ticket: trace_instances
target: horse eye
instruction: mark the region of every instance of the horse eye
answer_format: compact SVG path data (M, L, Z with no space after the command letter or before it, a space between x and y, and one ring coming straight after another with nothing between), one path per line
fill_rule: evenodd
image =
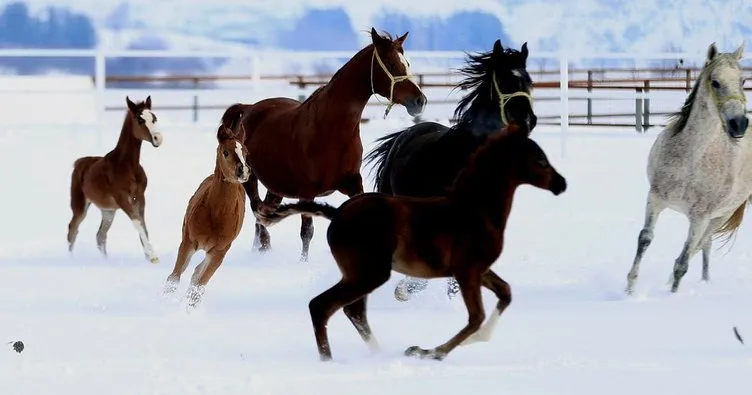
M720 88L720 85L718 81L716 80L712 80L711 82L711 86L716 89Z
M224 157L228 157L229 154L228 151L224 150L226 151L223 151L223 155Z
M544 157L540 157L537 162L541 167L545 168L549 166L549 164L546 158Z

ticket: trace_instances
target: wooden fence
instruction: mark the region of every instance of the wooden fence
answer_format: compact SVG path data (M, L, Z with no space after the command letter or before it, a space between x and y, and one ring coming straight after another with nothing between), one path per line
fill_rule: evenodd
M567 100L586 100L586 109L584 113L573 113L569 115L571 125L614 126L634 126L638 132L661 124L653 122L653 117L669 115L667 111L651 111L651 92L670 91L682 91L686 93L690 91L699 72L699 68L649 68L631 69L625 68L573 69L569 70L568 92L587 92L586 97L571 97ZM202 83L224 81L252 81L250 76L182 75L177 76L107 76L105 83L109 84L126 82L153 83L158 90L158 84L181 82L186 82L195 90L201 89ZM599 91L634 91L634 111L629 113L596 113L593 108L593 102L599 100L609 100L607 96L593 97L589 94ZM261 76L260 80L286 83L301 90L300 99L305 99L303 91L309 88L321 86L331 78L331 74L323 75L281 75ZM455 88L461 77L458 73L447 72L415 73L414 80L422 89L433 88ZM529 70L534 82L535 96L541 91L552 91L561 89L558 70ZM200 110L223 110L226 105L200 105L197 93L194 95L192 105L172 106L160 106L163 110L192 111L196 120ZM560 115L539 116L539 124L560 124ZM613 117L634 117L634 123L603 122L598 120ZM536 101L561 100L554 94L550 97L535 97ZM457 100L436 100L430 99L431 103L452 104ZM124 111L123 106L106 107L107 111ZM752 68L744 68L743 72L747 75L752 74ZM752 84L745 84L745 91L752 91Z

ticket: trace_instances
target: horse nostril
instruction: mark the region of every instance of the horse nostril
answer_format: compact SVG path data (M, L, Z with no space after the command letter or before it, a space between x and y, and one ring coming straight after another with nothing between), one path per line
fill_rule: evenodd
M736 119L733 119L729 120L729 125L730 129L734 131L738 131L738 125Z

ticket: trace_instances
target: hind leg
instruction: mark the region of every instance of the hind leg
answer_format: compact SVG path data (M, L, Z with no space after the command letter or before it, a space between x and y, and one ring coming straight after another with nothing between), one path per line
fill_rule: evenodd
M173 271L166 279L164 293L172 293L176 290L180 280L180 278L196 251L195 246L184 236L179 247L177 256Z
M356 329L363 340L372 352L378 352L380 348L379 343L373 335L367 319L366 308L368 295L367 294L351 303L343 307L343 311Z
M270 234L266 227L257 221L256 224L256 231L254 243L254 247L257 247L259 252L268 252L271 248L271 241ZM257 210L253 211L255 216L263 215L265 213L274 211L282 202L282 196L275 194L269 191L267 191L264 201L258 206Z
M702 242L704 242L703 237L708 227L710 221L706 219L690 219L689 231L681 253L675 262L671 279L672 284L671 291L673 293L677 292L681 279L687 273L689 260L691 259L701 246Z
M491 338L500 317L505 310L511 303L512 298L511 291L509 284L495 273L489 269L482 277L482 286L492 291L497 296L498 300L495 311L480 328L479 330L465 340L461 345L467 345L479 342L488 342Z
M365 296L386 282L391 274L390 258L381 259L370 257L366 260L361 262L339 262L343 277L339 282L310 301L309 308L320 358L323 361L331 360L332 356L328 337L327 326L328 320L338 309L349 306L344 312L353 324L360 335L373 351L378 346L373 337L366 316L366 301Z
M107 256L106 247L107 238L107 234L113 222L116 210L106 210L102 209L101 212L102 217L100 225L96 235L97 247L106 259Z
M645 209L645 215L644 224L638 236L637 248L632 267L627 276L627 286L625 292L628 294L632 294L634 290L634 286L638 277L640 263L645 252L653 240L653 231L658 218L660 214L667 206L651 193L648 196Z
M307 262L308 260L309 251L310 243L312 239L314 233L313 218L309 215L301 214L301 224L300 235L302 243L302 250L300 260L302 262Z
M728 218L719 217L721 218L715 218L711 220L706 230L701 242L702 258L702 275L701 280L707 282L709 281L709 273L710 257L712 245L712 237L713 231L722 225Z
M79 226L85 218L91 203L85 200L81 192L81 196L71 200L72 217L69 223L67 238L69 252L72 252L78 233Z

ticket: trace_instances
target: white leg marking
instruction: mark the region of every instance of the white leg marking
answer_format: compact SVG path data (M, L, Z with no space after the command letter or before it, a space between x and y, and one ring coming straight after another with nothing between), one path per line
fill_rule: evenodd
M492 314L481 327L478 331L473 334L460 344L463 345L469 345L474 343L483 342L488 342L491 338L496 326L497 326L500 316L494 308L494 312Z
M378 353L380 350L380 345L379 343L373 335L371 335L371 337L366 343L369 349L372 353Z
M137 219L131 220L136 229L137 229L140 239L143 244L144 251L148 258L152 263L158 263L158 257L154 253L152 245L150 243L143 225L141 221Z

